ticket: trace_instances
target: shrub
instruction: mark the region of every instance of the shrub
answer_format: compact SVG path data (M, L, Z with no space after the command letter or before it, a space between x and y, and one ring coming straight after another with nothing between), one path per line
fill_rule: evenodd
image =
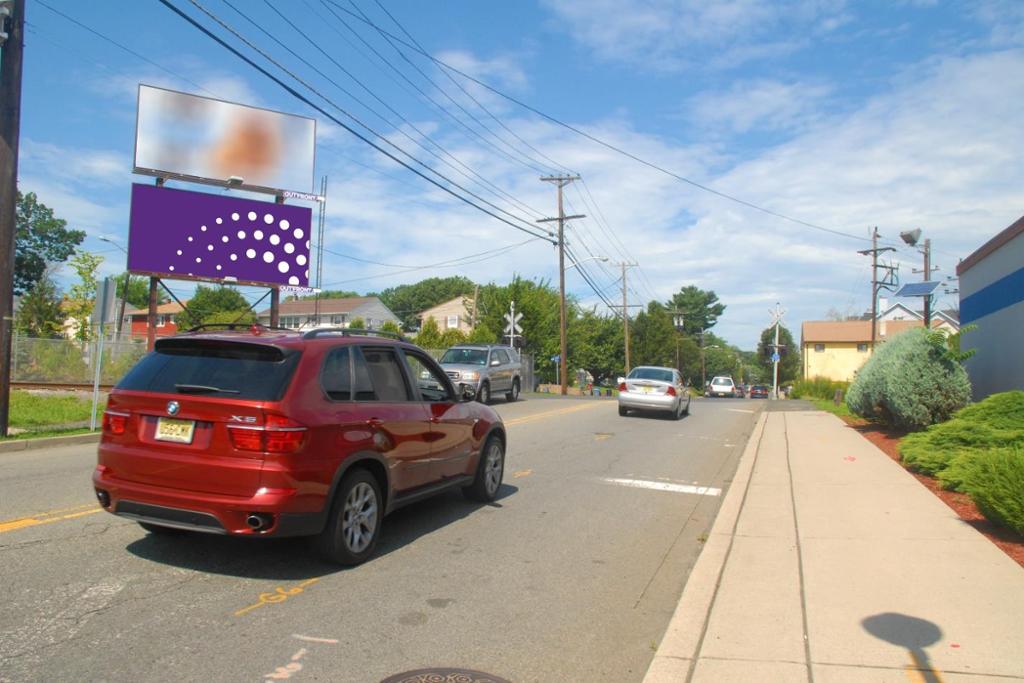
M957 410L966 405L970 395L970 385L966 372L957 362L947 356L945 347L934 343L922 328L910 330L880 345L872 356L858 373L847 394L847 404L854 413L866 418L876 419L898 429L913 431L947 420Z
M1024 448L1024 391L1013 391L993 395L978 403L962 409L949 421L934 425L922 432L909 435L900 443L900 457L911 469L932 475L938 475L945 487L958 489L963 477L955 463L960 457L977 452L983 453L992 449L1016 445Z
M963 489L968 492L982 513L992 522L1012 529L1018 533L1024 535L1024 449L1017 447L1007 447L985 452L975 452L958 460L958 467L963 478Z
M816 398L826 400L833 400L836 391L841 390L845 396L849 386L848 382L837 381L818 376L808 380L799 380L794 383L791 395L795 398Z

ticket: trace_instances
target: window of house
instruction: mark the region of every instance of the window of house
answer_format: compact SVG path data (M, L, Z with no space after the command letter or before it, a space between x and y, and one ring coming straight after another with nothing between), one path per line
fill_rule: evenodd
M825 351L825 345L822 343L815 343L814 348L815 352L819 353Z
M447 317L447 328L450 329L457 328L459 323L459 315L451 315Z
M867 352L868 350L868 344L866 343L858 343L857 346L857 351L860 352Z
M347 314L337 314L335 315L331 315L330 320L331 324L336 325L342 325L347 322Z
M166 323L166 316L162 315L158 315L156 318L156 326L159 327L164 327Z

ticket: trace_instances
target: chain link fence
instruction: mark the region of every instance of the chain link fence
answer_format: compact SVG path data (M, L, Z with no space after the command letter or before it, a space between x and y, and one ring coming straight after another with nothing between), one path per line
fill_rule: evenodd
M11 381L16 382L59 385L68 384L92 384L95 371L94 361L100 345L97 341L87 342L65 339L39 338L15 335L12 341L12 364ZM142 338L124 338L117 340L111 336L103 340L100 385L115 385L146 352L146 340ZM527 391L536 391L535 360L532 354L522 353L520 357L522 362L522 390ZM427 349L428 353L437 360L447 349Z
M105 338L101 345L98 341L84 342L66 339L37 338L14 334L12 341L12 356L11 381L42 384L92 384L95 373L95 361L102 345L102 356L100 384L107 385L115 384L146 352L146 339L121 339Z

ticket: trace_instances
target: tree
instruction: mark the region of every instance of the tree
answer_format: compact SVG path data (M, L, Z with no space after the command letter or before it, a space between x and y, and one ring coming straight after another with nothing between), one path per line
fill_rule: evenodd
M15 328L18 333L32 337L49 338L60 338L65 315L61 307L61 297L48 269L47 269L28 293L20 297L15 323Z
M441 332L436 320L432 317L426 319L423 323L416 337L416 344L425 349L437 349L442 348Z
M483 323L490 329L497 331L504 330L506 322L503 316L509 311L511 301L515 302L516 311L523 314L520 324L523 329L524 352L534 354L538 360L536 367L538 375L544 381L553 381L555 376L554 364L547 359L559 353L560 344L559 333L559 293L546 280L532 281L515 274L509 284L500 286L493 283L481 287L479 297L478 324ZM574 301L567 303L567 327L571 327L577 311Z
M462 275L443 278L434 277L426 279L414 284L404 285L385 289L379 295L381 302L401 318L406 329L414 329L418 324L418 316L425 310L460 296L472 296L476 284Z
M94 308L98 282L96 273L98 268L103 261L104 257L85 251L76 251L69 263L80 280L70 288L65 307L68 316L76 322L74 337L80 341L84 342L92 339L92 332L89 318Z
M365 319L360 316L355 316L349 321L348 326L349 328L357 330L363 330L367 327Z
M198 325L219 322L232 322L240 318L239 322L246 322L249 305L243 296L235 289L225 286L210 286L198 285L186 308L178 315L177 324L180 329L189 329Z
M448 328L441 335L441 348L448 348L460 344L466 343L468 338L464 332L457 328Z
M131 276L128 281L127 296L125 296L125 274L123 273L116 277L115 281L116 283L117 298L124 298L127 304L135 308L148 308L149 302L149 281L147 277ZM158 291L158 304L167 303L170 299L162 289Z
M801 366L800 353L789 330L785 327L780 325L779 334L780 356L778 381L780 385L786 382L794 381L799 378ZM760 364L769 380L773 377L772 347L774 340L774 327L769 327L762 332L758 347L758 356Z
M324 290L317 294L307 295L300 297L296 297L296 300L314 300L318 298L321 300L328 299L334 299L353 298L362 296L358 292L350 290Z
M670 311L680 311L684 316L684 332L691 336L697 336L704 330L712 329L727 306L719 302L717 295L711 290L703 290L695 286L691 285L681 288L665 306Z
M55 217L53 210L38 201L35 193L16 193L15 241L15 266L13 290L15 294L21 294L30 290L45 274L48 264L62 263L72 256L85 237L84 231L66 229L66 220Z
M600 316L593 310L584 310L571 323L568 330L569 360L573 368L582 368L592 375L596 384L604 384L621 374L624 363L623 327L619 318L612 316Z
M671 367L675 362L675 339L676 333L671 315L664 305L654 301L650 301L646 310L637 314L631 325L631 363L634 367L642 365L664 366Z
M492 331L486 323L482 322L478 322L469 335L468 342L490 344L496 343L497 339L497 335Z
M388 320L383 323L380 328L380 331L383 332L395 334L400 334L401 332L399 325L393 321Z

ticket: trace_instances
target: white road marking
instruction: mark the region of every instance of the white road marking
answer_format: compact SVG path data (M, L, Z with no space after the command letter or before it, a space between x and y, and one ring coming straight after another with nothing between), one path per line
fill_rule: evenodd
M755 412L754 410L740 409L731 408L727 410L730 412L735 412L751 414Z
M318 643L337 644L340 640L329 638L321 638L306 636L298 634L293 634L293 638L303 641L310 642Z
M721 489L712 487L678 484L638 479L603 478L604 482L632 487L663 491L700 495L717 496L721 495Z

